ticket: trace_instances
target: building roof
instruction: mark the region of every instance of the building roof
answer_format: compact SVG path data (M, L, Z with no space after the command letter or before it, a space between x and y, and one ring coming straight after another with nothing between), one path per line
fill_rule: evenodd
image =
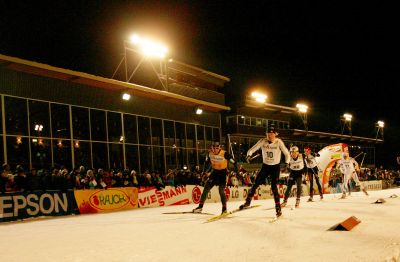
M199 107L206 111L217 112L226 110L230 110L230 107L223 105L192 98L177 94L161 90L154 89L139 85L112 79L102 77L80 72L56 67L40 63L0 54L0 67L7 68L7 69L45 77L52 78L84 85L96 88L101 88L114 90L117 92L128 92L132 95L136 96L145 97L156 100L160 100L176 104L194 107ZM225 79L220 79L225 81Z
M373 143L383 143L384 141L385 140L363 137L349 135L345 135L332 133L313 131L309 131L297 129L291 129L291 135L294 137L304 137L308 138L327 139L336 140L351 142Z

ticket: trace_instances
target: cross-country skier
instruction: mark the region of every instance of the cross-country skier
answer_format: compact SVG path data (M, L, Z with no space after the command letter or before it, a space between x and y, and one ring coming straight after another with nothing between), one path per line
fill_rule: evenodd
M360 189L367 195L369 194L368 193L360 182L358 178L357 172L359 168L358 164L355 160L355 159L350 157L348 152L344 152L341 159L337 162L338 167L342 173L343 175L342 192L342 199L346 198L346 193L350 192L349 191L349 183L350 179L354 180L357 186L360 186Z
M276 137L277 133L273 127L269 127L266 133L266 137L259 140L252 148L248 150L247 155L247 159L250 159L255 152L260 149L262 150L263 163L261 169L256 178L254 183L249 192L245 203L240 206L240 209L242 209L250 206L251 200L260 184L264 184L266 180L267 176L269 176L271 181L271 187L274 197L276 213L277 217L281 216L282 212L281 211L280 198L277 186L278 180L279 180L281 155L283 153L285 157L286 169L288 165L290 157L288 150L282 140Z
M292 146L290 149L290 157L289 166L290 172L288 184L287 188L285 192L283 204L282 202L281 207L285 207L287 205L287 201L290 195L291 189L295 182L297 187L296 202L295 207L298 208L300 203L300 199L302 190L302 177L304 173L305 167L304 159L302 154L299 153L299 148L296 146Z
M314 177L319 191L321 201L323 198L323 194L321 185L320 180L318 174L319 171L317 162L315 158L315 157L320 155L317 153L311 152L311 150L309 147L305 147L304 150L305 159L306 167L306 172L310 181L310 196L308 200L308 202L314 201L313 200L313 193L314 195L313 185Z
M221 149L219 142L213 142L211 149L206 157L206 161L205 165L209 165L208 170L212 169L211 173L208 178L205 184L204 189L201 196L199 206L192 211L195 213L201 213L204 204L208 193L212 188L213 186L218 185L219 189L218 189L222 204L222 214L227 213L226 201L227 203L225 192L224 190L226 186L226 180L228 172L227 170L228 166L228 162L234 163L235 171L237 174L237 163L229 153Z

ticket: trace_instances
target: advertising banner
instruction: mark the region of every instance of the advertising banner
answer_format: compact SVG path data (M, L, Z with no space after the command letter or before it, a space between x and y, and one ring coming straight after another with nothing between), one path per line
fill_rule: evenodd
M189 198L190 198L191 191L189 192L187 186L175 187L168 186L161 190L157 190L155 187L151 187L141 188L139 191L138 198L138 202L140 207L150 207L165 206L176 205L189 204L190 202Z
M59 216L73 214L76 206L75 205L74 196L72 191L65 192L57 191L33 191L35 192L13 193L8 193L0 196L0 222L10 221L32 217L45 216Z
M329 193L330 188L329 186L329 182L331 171L337 160L341 159L343 151L344 152L348 152L348 148L347 144L339 143L327 146L322 149L318 152L320 156L316 158L320 172L322 172L322 184L323 192L325 193Z
M120 188L111 188L104 190L78 190L74 191L76 202L79 209L80 214L116 211L137 208L138 206L138 189L134 187L122 187Z

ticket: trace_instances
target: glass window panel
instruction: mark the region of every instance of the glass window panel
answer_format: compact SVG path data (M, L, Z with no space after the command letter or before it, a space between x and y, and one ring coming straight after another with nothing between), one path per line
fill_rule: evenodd
M152 141L152 145L158 145L162 146L162 121L159 119L151 119L151 123Z
M195 130L195 126L191 124L186 124L186 128L187 142L187 147L190 148L194 148L196 147Z
M7 145L7 149L8 163L14 170L17 165L22 165L24 169L28 169L30 167L29 162L29 151L28 138L23 138L19 136L8 136L6 140Z
M187 161L187 150L183 148L178 148L177 151L178 168L181 169L183 168L183 166L188 164Z
M189 149L187 150L188 156L188 161L189 167L187 167L191 170L194 170L194 168L197 164L197 151L194 149Z
M103 169L107 169L109 168L108 163L108 152L107 145L106 143L92 142L92 149L93 167L96 169L102 168Z
M196 127L197 131L197 146L198 144L197 148L200 149L204 149L205 147L205 139L204 130L204 126L197 125Z
M27 110L27 106L26 99L22 99L9 97L5 97L5 115L6 133L9 135L23 135L28 136Z
M173 169L177 168L176 148L177 147L166 147L165 149L166 159L167 169Z
M137 144L137 117L134 115L123 114L124 120L124 129L125 139L125 143L128 143Z
M252 126L256 126L256 118L252 117L251 120L251 124L250 125Z
M245 116L239 116L238 120L239 118L239 121L238 121L240 125L244 125L245 123Z
M139 147L140 153L140 159L141 173L143 173L147 170L151 171L152 169L152 154L151 147L149 146L141 146Z
M75 139L84 140L89 140L89 134L90 136L89 129L89 112L87 108L77 107L72 107L72 119L73 131L73 135Z
M87 168L92 168L91 160L90 143L91 142L85 142L77 140L74 140L74 154L75 166L80 167L78 166L83 166Z
M176 133L177 145L175 146L182 147L186 147L185 138L185 124L183 123L177 122L175 123L176 129Z
M123 142L121 141L122 135L122 128L121 115L120 113L108 112L107 113L108 133L108 141L111 142ZM110 156L110 161L111 159L111 154Z
M124 145L120 144L109 143L109 152L111 169L116 170L122 170L124 166L123 161L123 146Z
M150 122L149 118L145 117L138 117L138 121L139 139L139 144L145 144L150 145L151 143L150 126Z
M72 167L71 148L71 141L69 140L55 139L51 142L53 142L53 154L54 166L65 166L70 169Z
M170 121L168 121L164 120L164 145L167 146L173 146L175 143L175 135L174 122Z
M135 169L133 170L139 171L139 163L138 146L136 145L125 145L126 159L126 165L129 170Z
M3 128L2 113L2 101L0 98L0 134L4 133L3 132Z
M46 102L42 102L31 100L29 100L29 112L30 130L30 134L31 136L40 137L50 137L50 123L49 104Z
M205 127L206 135L206 148L210 148L213 141L212 134L212 128L210 127Z
M256 126L261 127L262 125L262 119L258 119L257 117L256 122Z
M69 111L69 107L65 105L55 104L51 104L51 116L52 130L52 134L53 138L70 138L70 128Z
M221 141L220 138L220 133L219 128L213 128L213 140L217 141Z
M163 149L164 148L155 146L154 148L153 146L153 162L154 170L162 173L166 172L164 170L164 154Z
M205 149L201 150L197 150L198 155L199 159L199 165L201 170L204 170L205 167L204 167L206 156L206 155L208 152L208 150L204 150Z
M107 141L106 124L106 112L101 110L97 110L92 109L91 108L90 113L91 137L92 141Z
M1 164L5 163L4 158L4 154L3 135L0 135L0 159L1 163L0 161Z
M35 138L31 138L31 154L32 166L38 169L43 169L41 168L50 169L52 163L51 156L51 140L49 139Z
M266 129L267 125L267 120L266 119L262 119L262 127L265 127Z
M246 117L245 120L245 125L251 125L251 118L250 117Z

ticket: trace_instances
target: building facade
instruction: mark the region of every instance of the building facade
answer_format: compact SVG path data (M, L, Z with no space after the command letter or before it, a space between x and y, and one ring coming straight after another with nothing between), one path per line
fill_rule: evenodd
M54 67L8 56L0 55L0 160L13 166L21 165L25 168L50 168L54 166L64 166L71 168L83 165L88 168L120 169L153 170L165 172L169 169L193 168L203 164L206 150L213 140L221 139L221 111L230 110L224 103L224 94L218 90L230 79L193 67L187 69L193 77L193 72L198 73L197 85L185 80L189 74L182 69L178 73L170 74L168 91L155 89L69 70ZM128 102L121 99L122 93L129 93L133 97ZM201 108L204 113L200 115L195 114L195 108Z
M363 163L363 166L375 167L375 147L377 143L382 143L384 140L371 138L330 133L314 131L297 128L299 119L302 120L297 108L278 105L267 103L257 103L248 95L244 95L242 99L237 100L233 103L230 102L231 110L224 113L223 132L224 136L229 134L230 140L231 151L240 162L245 162L247 151L262 138L265 137L265 132L268 127L273 126L278 132L280 137L288 148L293 145L298 146L302 151L305 147L309 147L315 152L317 152L326 146L338 143L344 143L348 144L351 156L357 157L358 161ZM262 160L260 156L252 161L251 165L245 164L249 169L258 168Z

